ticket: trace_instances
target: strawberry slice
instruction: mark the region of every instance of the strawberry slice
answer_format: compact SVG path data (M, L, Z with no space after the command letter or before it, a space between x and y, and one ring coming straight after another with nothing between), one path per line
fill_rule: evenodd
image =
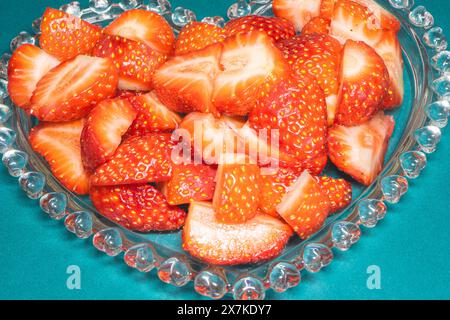
M348 174L358 181L365 185L370 185L375 179L382 169L384 158L390 137L393 131L395 122L392 116L383 115L383 112L379 112L369 121L357 126L350 127L346 127L339 125L335 125L329 130L328 141L328 147L330 160L342 171Z
M304 26L301 32L302 35L315 33L324 34L328 34L331 22L332 21L328 18L323 17L321 16L320 16L312 18L308 23L307 22Z
M322 0L320 6L320 16L326 19L331 19L333 15L335 4L338 1L336 0Z
M92 108L99 102L115 95L118 79L117 71L110 59L92 57L80 55L75 58L64 62L46 74L38 83L31 99L30 113L42 121L68 121L82 118L87 115Z
M308 75L316 79L320 87L324 90L327 106L327 117L329 126L333 123L336 111L337 97L339 88L338 79L342 48L339 42L331 36L324 34L313 33L294 37L290 39L278 42L277 45L284 55L294 72L298 75Z
M328 157L326 152L323 152L317 156L305 162L300 168L302 169L300 172L304 170L308 170L308 172L314 175L319 175L324 169L328 161ZM296 167L292 169L296 170ZM298 170L297 168L297 172L299 172Z
M178 55L189 53L195 51L200 50L212 44L219 43L224 41L226 37L224 29L212 24L207 23L203 22L199 22L193 21L188 24L182 28L177 38L175 45L175 54Z
M39 42L42 49L62 61L68 60L73 58L80 54L89 54L101 35L102 31L101 27L89 23L79 18L64 12L51 8L47 8L42 18L40 27L41 31Z
M61 123L41 123L30 130L29 141L32 148L37 152L43 156L48 163L53 174L67 189L78 194L87 194L89 191L89 176L82 165L81 154L80 138L84 120L76 120L76 121Z
M383 60L375 51L375 50L362 41L356 42L349 39L344 46L341 66L340 81L339 103L336 118L337 124L350 125L355 125L360 124L370 119L379 109L381 103L386 95L389 84L389 74Z
M226 39L223 43L223 50L220 62L222 69L217 75L214 84L213 102L217 109L221 112L232 115L246 115L255 107L256 100L267 95L271 88L275 84L285 77L288 72L288 68L280 52L274 45L270 37L260 30L247 33L240 33Z
M94 56L111 58L119 71L119 81L118 85L119 89L124 90L147 91L152 89L152 77L157 68L163 64L167 59L167 55L161 54L147 46L144 42L131 40L117 36L104 35L95 46L92 52Z
M91 185L100 186L124 184L131 184L166 181L170 179L172 171L171 151L174 145L169 134L150 134L141 137L137 136L128 138L117 149L114 155L104 164L98 167L91 179Z
M202 164L181 164L173 167L173 174L171 179L167 183L165 192L169 204L174 205L178 205L192 202L193 201L204 201L211 200L214 194L216 170L210 166Z
M139 9L132 9L124 12L108 26L103 30L106 34L119 36L125 38L136 41L143 41L150 48L162 54L167 55L172 52L175 39L172 29L166 20L162 16L150 11Z
M330 204L330 213L334 213L346 207L351 203L352 197L352 188L350 183L344 179L336 179L331 177L325 176L321 176L316 178L324 194L328 197Z
M256 215L259 204L260 191L259 186L259 168L255 163L251 162L249 158L243 155L227 154L222 157L222 160L218 167L216 178L216 186L213 199L213 207L216 214L216 219L221 222L226 223L242 223L252 218Z
M224 27L227 36L231 36L240 33L245 33L256 30L264 32L271 38L275 41L283 39L287 39L295 35L295 27L289 20L282 18L261 16L255 15L246 16L230 20Z
M31 97L39 80L53 68L59 64L59 60L52 56L36 46L29 44L25 44L16 49L9 62L8 69L8 89L9 95L13 103L18 106L26 109L30 103Z
M157 94L162 103L172 110L177 112L186 113L193 111L210 112L216 114L217 112L211 101L213 92L213 87L214 79L220 68L219 61L221 50L221 44L214 44L203 49L180 56L176 56L169 60L160 68L156 72L154 76L154 86Z
M83 163L86 169L91 172L95 170L100 165L106 162L114 153L121 142L122 137L136 117L137 113L129 102L124 99L111 99L109 100L104 100L91 110L86 120L81 136L81 147Z
M201 202L193 202L190 206L189 211L183 231L183 248L188 251L191 255L203 261L216 265L231 265L251 263L255 263L273 258L280 254L284 248L292 233L291 228L276 218L263 214L258 214L253 218L241 224L227 224L219 222L215 217L215 213L212 207L209 203Z
M186 214L183 210L175 206L169 205L163 194L151 185L144 184L142 185L132 185L93 187L90 193L90 198L93 204L100 213L107 218L130 230L141 232L158 231L169 231L178 229L183 226Z
M274 14L278 17L284 18L288 20L294 24L297 31L301 31L304 25L313 18L320 14L320 10L321 0L273 0L272 6Z
M293 229L297 233L301 239L305 239L309 237L321 228L327 217L330 210L330 204L327 195L323 193L322 188L313 176L312 176L305 170L290 187L288 191L283 197L280 204L277 207L277 211L281 216Z
M130 100L134 108L137 112L137 116L133 123L130 127L126 134L127 136L138 135L143 135L155 132L166 132L175 130L181 121L181 117L176 113L172 111L162 104L154 91L153 91L146 94L130 97Z

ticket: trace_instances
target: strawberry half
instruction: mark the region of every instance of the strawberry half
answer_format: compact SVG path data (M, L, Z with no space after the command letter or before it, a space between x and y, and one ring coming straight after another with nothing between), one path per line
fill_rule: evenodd
M214 79L220 68L219 61L221 50L221 44L214 44L203 49L183 55L174 57L170 59L160 68L156 72L154 76L154 86L157 94L162 103L172 110L177 112L186 113L193 111L209 112L216 114L217 112L212 103L212 99Z
M327 195L330 203L330 213L334 213L346 207L351 203L352 197L352 188L350 183L344 179L336 179L331 177L325 176L317 177L319 184L322 189L323 193Z
M255 263L273 258L280 254L284 248L292 233L291 228L287 225L276 218L263 214L258 214L253 218L241 224L227 224L219 222L215 217L215 213L212 207L209 203L201 202L193 202L190 206L189 211L183 231L183 248L189 252L192 256L211 264L220 265L231 265L251 263Z
M333 15L335 3L338 1L336 0L321 0L320 7L320 16L326 19L331 19Z
M301 239L306 239L320 229L325 221L330 210L330 204L327 195L323 193L322 189L317 180L305 170L290 187L288 192L284 195L280 203L277 207L277 211L281 216L293 229L297 233Z
M102 31L101 27L89 23L79 18L56 9L47 8L42 18L40 27L41 31L39 42L42 49L62 61L71 59L81 54L89 54L101 35Z
M32 148L37 152L43 156L48 163L53 174L66 188L78 194L87 194L89 190L89 176L82 165L81 154L80 138L84 120L61 123L41 123L30 130L29 141Z
M256 164L251 162L249 158L243 155L231 154L225 154L221 162L218 167L216 178L216 186L213 199L213 207L216 214L216 219L221 222L226 223L242 223L252 218L256 215L259 204L260 191L259 186L259 179L260 177L259 168Z
M183 210L175 206L169 205L163 194L151 185L144 184L142 185L130 185L97 187L93 187L90 193L90 199L97 210L104 216L109 219L130 230L141 232L158 231L169 231L178 229L183 226L186 214Z
M207 23L203 22L199 22L193 21L188 24L182 28L177 38L175 45L175 54L178 55L189 53L195 51L200 50L212 44L219 43L224 41L226 37L224 29L212 24Z
M39 80L53 68L59 64L59 60L52 56L36 46L29 44L24 44L17 49L12 55L8 65L8 89L9 95L13 103L18 106L26 109L30 103L31 97Z
M287 39L295 35L295 27L289 20L281 18L274 17L270 17L254 15L250 15L234 19L227 22L224 28L227 36L231 36L240 33L244 33L252 31L260 31L264 32L271 38L276 41L283 39Z
M284 59L280 51L276 48L271 39L266 33L259 31L254 31L247 33L240 33L226 39L223 43L223 50L220 60L221 70L217 75L214 84L213 102L217 109L221 112L232 115L247 115L254 107L257 100L267 95L273 85L274 85L286 76L288 68Z
M321 0L273 0L272 8L274 13L277 17L285 18L294 24L296 31L301 31L304 25L314 17L318 16L320 14L320 10Z
M380 109L380 105L386 95L389 84L389 74L383 60L372 47L361 41L356 42L349 39L345 45L343 51L340 76L339 104L336 116L336 123L344 125L355 125L360 124L368 120Z
M328 34L331 22L332 21L328 18L323 17L321 16L320 16L312 18L308 23L307 22L304 26L301 32L302 35L315 33L324 34Z
M81 136L82 157L84 166L88 171L92 172L100 165L106 162L114 153L121 142L122 137L136 117L137 113L129 102L124 99L112 99L108 100L104 100L91 110L86 120Z
M162 16L150 11L139 9L132 9L124 12L103 30L106 34L119 36L125 38L136 41L143 41L150 48L162 54L167 55L172 52L175 39L172 29L166 20Z
M68 121L82 118L87 115L92 108L99 102L105 99L113 97L116 91L118 79L117 71L112 61L107 58L99 58L80 55L75 58L64 62L49 71L38 83L31 99L30 113L42 121Z
M348 174L358 181L365 185L370 185L375 179L382 169L384 158L390 137L393 131L395 122L392 116L383 115L383 112L379 112L369 121L357 126L350 127L346 127L339 125L335 125L329 130L328 141L328 147L330 160L342 171Z
M167 183L165 192L169 204L174 205L178 205L192 202L193 201L204 201L211 200L214 194L216 170L210 166L202 164L182 164L173 166L173 174L171 179Z
M166 61L168 55L161 54L147 46L144 42L131 40L117 36L104 35L95 46L92 52L94 56L111 58L119 72L119 80L118 87L122 90L147 91L152 89L152 77L157 68Z
M165 181L169 180L172 174L172 167L171 152L173 145L170 134L150 134L141 137L137 136L129 138L120 145L109 161L98 167L91 179L91 184L97 186L128 184Z

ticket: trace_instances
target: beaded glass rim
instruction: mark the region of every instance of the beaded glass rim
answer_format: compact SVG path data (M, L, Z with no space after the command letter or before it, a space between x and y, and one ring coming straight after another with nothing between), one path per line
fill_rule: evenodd
M284 253L273 261L247 268L243 273L224 267L210 266L152 242L104 218L66 189L51 175L45 162L32 151L27 140L27 133L31 126L31 121L21 109L14 107L8 98L7 87L7 66L11 53L4 53L0 59L0 151L3 163L11 175L18 178L19 184L30 199L39 199L40 208L53 219L62 220L68 230L84 240L92 236L94 247L111 256L123 255L126 264L142 272L148 272L156 268L158 277L164 282L177 286L184 286L192 280L196 291L200 294L215 299L231 294L234 299L264 299L266 290L270 288L280 293L299 284L302 272L318 272L333 260L333 248L345 251L358 241L361 234L361 226L372 228L385 216L388 208L386 204L396 204L408 188L408 180L417 178L426 165L427 154L434 152L441 136L441 130L447 123L447 118L450 112L450 51L446 51L447 42L441 27L435 26L433 17L424 6L414 7L413 0L377 0L380 4L398 17L405 32L415 41L419 62L412 76L415 85L413 107L401 140L395 151L377 179L345 212L329 222L318 232L310 238ZM188 22L196 20L194 12L182 7L172 8L168 0L124 0L116 4L109 0L89 0L89 8L82 9L77 1L64 5L60 9L95 24L113 19L126 10L138 8L154 11L164 16L177 33ZM239 0L228 8L227 15L229 19L252 14L266 14L271 11L272 0ZM37 43L40 22L39 18L33 22L34 35L23 31L11 41L11 52L24 43ZM221 16L207 17L201 21L223 26L226 21Z

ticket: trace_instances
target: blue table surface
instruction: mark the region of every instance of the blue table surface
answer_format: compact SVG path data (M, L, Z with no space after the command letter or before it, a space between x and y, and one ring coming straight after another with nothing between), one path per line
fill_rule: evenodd
M428 165L418 180L411 182L410 189L399 205L391 207L386 218L374 229L364 229L362 238L350 251L336 254L333 263L318 274L304 276L301 285L282 294L268 293L268 298L275 299L450 299L450 238L449 234L450 218L450 195L449 191L450 167L445 159L450 159L450 137L444 128L442 139L436 152L429 157ZM153 271L149 274L143 274L129 268L118 258L111 258L97 251L89 241L80 240L65 230L61 223L50 220L39 208L37 203L25 197L14 180L0 167L0 207L2 212L0 216L0 299L203 299L193 291L192 284L179 288L163 284ZM66 1L58 0L36 0L9 1L1 0L0 5L0 52L8 50L9 40L21 31L30 29L31 21L42 13L46 6L58 7ZM172 1L174 5L181 4L208 15L224 14L232 1L219 0L213 1L205 0L187 1ZM446 15L450 9L450 2L442 0L417 1L426 5L435 18L435 22L445 30L450 30L450 23ZM68 276L67 267L77 265L81 271L81 289L69 290L66 283ZM371 266L378 266L380 273L380 289L368 289L367 282ZM85 6L88 1L79 1Z

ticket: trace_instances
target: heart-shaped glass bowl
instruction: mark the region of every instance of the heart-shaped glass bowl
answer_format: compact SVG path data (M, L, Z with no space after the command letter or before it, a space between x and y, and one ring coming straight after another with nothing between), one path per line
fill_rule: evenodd
M399 18L402 27L399 35L404 57L405 98L402 107L390 112L396 120L395 130L390 142L383 171L368 188L353 182L353 199L350 206L329 218L320 230L305 242L296 237L291 240L281 255L275 259L260 264L223 267L208 265L190 256L182 250L180 232L141 234L129 231L101 216L92 206L88 198L77 196L62 186L53 176L45 160L32 150L27 139L30 128L36 123L21 109L13 106L7 95L7 64L11 53L5 53L0 60L0 124L0 151L3 155L2 161L11 175L18 178L20 186L31 199L38 199L41 207L52 219L64 220L66 228L81 238L93 237L93 243L96 248L111 256L123 254L125 263L142 272L148 272L155 268L161 280L172 285L183 286L193 280L195 290L200 294L216 299L230 294L236 299L263 299L268 288L281 292L300 283L301 272L317 272L333 260L333 249L346 250L359 239L361 233L360 226L372 228L388 211L385 203L396 204L408 188L408 179L415 179L426 164L426 155L434 151L440 138L440 128L446 125L449 108L446 96L450 94L450 77L446 75L450 65L450 52L445 51L447 44L441 28L433 26L433 16L422 6L412 8L412 0L378 0L380 4ZM114 3L108 0L91 0L89 8L82 9L78 2L69 3L60 9L96 24L105 25L126 10L137 8L155 11L166 18L177 33L183 26L206 12L194 12L182 7L172 8L168 0L151 0L144 3L140 0L131 0ZM202 21L222 25L229 19L251 14L273 15L270 0L240 0L230 6L225 19L219 16L205 17ZM11 52L22 43L37 43L40 18L32 23L36 34L21 32L11 43ZM338 171L331 166L326 168L326 174L339 175Z

